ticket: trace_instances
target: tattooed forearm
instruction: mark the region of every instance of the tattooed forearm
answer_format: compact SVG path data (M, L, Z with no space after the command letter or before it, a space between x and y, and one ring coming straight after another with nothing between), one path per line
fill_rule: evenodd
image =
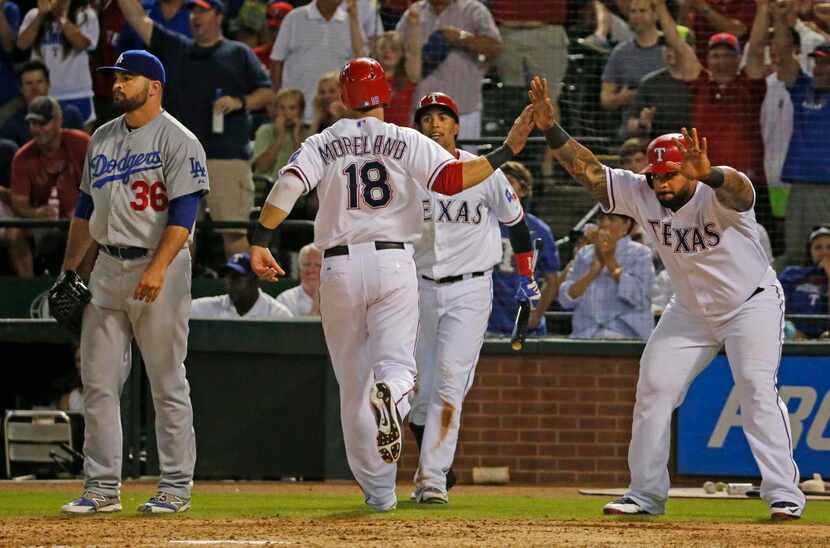
M554 155L561 165L592 194L594 198L605 207L609 207L607 191L607 185L603 166L590 150L571 138L565 145L552 151Z
M724 173L724 181L722 185L716 189L716 195L719 201L727 207L741 212L749 210L752 206L753 200L753 196L752 183L744 176L734 169L726 166L716 167Z

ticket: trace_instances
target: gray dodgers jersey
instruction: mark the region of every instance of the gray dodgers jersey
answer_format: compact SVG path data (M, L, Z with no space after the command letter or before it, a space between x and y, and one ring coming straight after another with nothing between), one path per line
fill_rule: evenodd
M93 135L89 144L80 189L92 197L94 208L90 221L90 232L94 240L104 245L156 248L167 223L169 200L199 191L207 193L209 189L205 151L195 135L165 111L145 125L133 130L128 129L123 115L99 128Z

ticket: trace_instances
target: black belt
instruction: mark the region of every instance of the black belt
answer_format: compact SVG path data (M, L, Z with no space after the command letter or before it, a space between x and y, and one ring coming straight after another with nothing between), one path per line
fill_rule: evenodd
M122 259L129 260L145 257L149 253L149 249L138 247L120 247L116 246L102 245L102 249L108 254L114 257Z
M433 282L437 284L445 284L457 282L463 280L467 276L470 278L481 277L485 275L485 272L478 271L472 273L468 275L461 275L448 276L443 278L437 279L432 278L422 274L422 278Z
M326 249L324 253L325 258L344 255L349 255L349 249L348 245L339 245ZM379 241L375 241L374 244L376 250L400 249L401 250L405 249L405 244L401 242Z

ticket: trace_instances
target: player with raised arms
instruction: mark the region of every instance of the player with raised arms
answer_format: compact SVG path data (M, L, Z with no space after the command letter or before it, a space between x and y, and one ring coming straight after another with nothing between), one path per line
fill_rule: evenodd
M604 211L633 217L653 240L671 279L674 294L648 341L641 358L628 459L632 482L624 496L605 505L605 514L664 514L669 488L668 465L672 411L681 404L692 381L724 346L740 400L744 432L762 476L760 492L773 520L794 519L801 516L806 500L798 486L799 472L795 462L787 408L777 391L777 376L783 340L784 294L760 242L754 211L755 191L747 176L728 166L710 166L706 138L700 139L696 131L664 135L652 140L647 151L649 165L643 174L603 166L593 153L568 135L554 120L547 81L535 76L530 89L534 120L560 164L599 201Z
M283 169L262 210L251 248L251 265L263 279L274 280L285 274L268 249L273 231L284 221L299 196L317 187L320 206L315 221L314 244L323 251L320 292L322 324L340 391L341 419L348 462L369 506L383 512L396 507L395 483L396 465L401 453L401 422L409 410L409 396L414 386L416 370L414 355L418 322L418 286L412 243L421 233L422 211L418 187L450 196L478 184L521 151L533 127L529 105L513 125L503 145L484 157L459 162L432 140L411 129L384 123L384 106L389 103L391 92L380 63L368 57L347 62L340 74L341 98L350 110L347 116L304 142Z

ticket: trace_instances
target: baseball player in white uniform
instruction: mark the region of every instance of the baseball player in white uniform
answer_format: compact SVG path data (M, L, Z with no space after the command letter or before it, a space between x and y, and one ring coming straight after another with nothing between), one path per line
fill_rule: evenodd
M626 494L603 507L606 514L663 514L668 496L671 414L682 402L692 381L724 346L740 398L744 431L762 476L760 493L774 520L793 519L801 516L806 499L798 487L799 471L794 461L788 409L777 393L777 375L783 338L784 300L782 289L760 243L754 211L755 191L747 176L727 166L710 166L706 139L699 140L696 130L657 137L648 147L649 166L644 174L607 167L555 123L546 80L535 77L530 91L535 120L558 161L597 198L604 210L633 217L656 243L656 248L670 276L674 293L642 354L628 458L632 482Z
M90 278L91 303L85 308L80 347L81 353L85 425L84 460L85 490L82 496L63 506L63 511L73 513L108 512L121 510L120 494L122 459L120 396L130 368L130 343L134 336L142 355L153 396L161 477L157 493L138 509L142 512L178 513L189 509L196 454L193 416L183 361L186 355L190 307L191 259L188 248L200 197L209 190L204 151L196 136L160 108L166 72L157 58L143 49L123 52L114 66L102 69L115 72L114 103L126 113L98 129L93 135L87 153L75 215L71 223L63 269L74 270L93 241L101 247Z
M423 200L423 233L415 245L415 261L418 273L420 322L416 347L417 387L408 422L421 452L415 480L415 501L423 503L448 503L447 492L454 482L454 474L450 473L459 433L462 403L473 382L475 369L492 307L492 268L502 260L502 243L499 222L509 226L511 242L522 277L517 298L536 304L541 295L532 273L532 252L530 234L519 198L501 170L497 170L481 184L450 197L436 192L428 193ZM460 160L475 158L473 154L455 147L459 127L459 111L454 99L444 93L431 93L421 99L414 115L415 127Z
M322 323L340 391L341 419L347 456L352 471L363 491L367 505L382 512L396 507L395 482L396 464L401 452L401 422L409 410L409 393L413 390L416 371L414 356L418 319L417 279L412 244L421 232L422 214L419 187L451 196L484 180L522 149L532 128L529 105L516 121L503 146L486 156L460 162L433 141L414 130L383 122L383 107L390 101L390 88L379 62L361 57L346 64L340 75L342 101L350 108L350 114L322 132L307 139L284 168L263 209L251 250L251 265L262 278L273 280L285 273L268 250L272 231L284 220L301 194L317 188L320 205L315 222L315 245L323 251L320 293Z

